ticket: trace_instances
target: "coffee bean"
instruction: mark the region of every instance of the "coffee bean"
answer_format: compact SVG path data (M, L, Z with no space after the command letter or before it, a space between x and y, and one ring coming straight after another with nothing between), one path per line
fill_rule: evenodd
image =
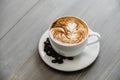
M45 42L44 42L45 45L49 43Z
M73 60L75 58L71 57L67 57L68 60Z
M58 60L54 59L50 62L55 63L57 63L57 61Z
M44 51L47 52L48 50L48 49L44 47Z
M44 43L44 50L48 56L50 56L54 58L51 62L54 63L62 64L64 61L63 62L64 59L73 60L73 57L66 57L59 54L53 49L50 43L49 39L48 37Z
M48 51L45 53L49 56L53 56L52 55L50 51Z
M55 58L55 56L56 55L52 54L52 57Z
M49 38L47 38L46 41L49 41Z
M52 57L57 57L57 53L53 50L51 48Z
M64 56L60 56L64 59L66 59L66 57Z
M45 41L44 43L45 45L49 45L50 44L49 41Z
M63 62L63 60L58 60L58 64L62 64Z
M53 47L51 45L47 45L47 47L51 49Z
M59 60L63 60L63 58L59 56L55 59Z

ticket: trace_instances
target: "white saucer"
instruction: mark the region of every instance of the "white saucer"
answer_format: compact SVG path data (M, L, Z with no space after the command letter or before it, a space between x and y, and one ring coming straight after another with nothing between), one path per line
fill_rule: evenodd
M46 53L44 51L44 41L46 41L46 39L48 36L48 29L42 36L40 39L39 44L39 53L42 59L46 64L55 69L62 71L75 71L80 70L87 67L88 66L94 62L98 55L100 50L100 42L90 45L87 46L83 52L79 55L73 58L75 59L71 60L67 60L65 59L63 64L52 63L51 61L53 58L46 55ZM91 37L88 41L88 42L92 41L96 39L96 37Z

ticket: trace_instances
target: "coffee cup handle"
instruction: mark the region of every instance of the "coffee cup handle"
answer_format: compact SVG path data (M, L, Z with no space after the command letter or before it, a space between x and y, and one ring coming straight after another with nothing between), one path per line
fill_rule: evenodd
M88 42L87 45L91 45L96 43L99 42L101 37L99 33L95 32L90 32L88 36L88 38L89 38L93 36L98 38L94 41L90 42Z

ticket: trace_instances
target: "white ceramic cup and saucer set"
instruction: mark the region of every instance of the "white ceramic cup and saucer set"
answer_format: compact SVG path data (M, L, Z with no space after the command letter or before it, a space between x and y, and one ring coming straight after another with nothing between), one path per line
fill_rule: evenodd
M83 23L85 27L86 25L87 33L83 39L76 43L71 44L67 43L68 44L64 43L60 42L61 41L56 40L51 32L51 25L49 28L42 36L40 39L39 44L39 53L42 59L46 64L55 69L63 71L75 71L80 70L87 67L95 61L99 53L100 47L100 39L101 37L99 33L92 31L89 27L86 22L79 18L71 16L63 16L65 17L60 17L62 18L67 17L71 17L76 18L82 22L82 25ZM65 60L63 64L57 64L51 63L52 58L46 55L46 53L44 51L44 41L47 39L45 38L49 38L50 42L50 43L55 51L61 55L63 56L70 57L74 57L74 60L70 61L69 60ZM56 21L61 18L58 18L59 19L54 20ZM54 22L51 24L53 25Z

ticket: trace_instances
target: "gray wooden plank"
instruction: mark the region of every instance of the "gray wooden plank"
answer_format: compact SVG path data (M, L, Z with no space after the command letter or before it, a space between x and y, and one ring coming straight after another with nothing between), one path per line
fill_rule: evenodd
M120 75L119 77L120 71L119 67L120 69L120 58L118 57L116 57L116 59L113 64L111 64L101 76L99 79L100 80L120 80Z
M20 21L24 16L24 15L28 13L29 11L39 0L0 0L0 40L14 27L16 23Z
M110 73L106 78L105 80L120 80L120 59L115 66L114 64L114 66Z
M10 80L49 80L47 79L52 80L60 80L60 79L64 80L68 79L70 80L74 80L76 78L76 74L80 74L82 72L82 75L85 74L87 69L82 71L80 72L81 71L75 72L68 72L70 73L65 72L61 72L56 70L49 67L45 64L43 64L43 62L40 57L39 54L38 50L37 50L34 55L29 58L17 71L16 69L16 72L11 75Z

